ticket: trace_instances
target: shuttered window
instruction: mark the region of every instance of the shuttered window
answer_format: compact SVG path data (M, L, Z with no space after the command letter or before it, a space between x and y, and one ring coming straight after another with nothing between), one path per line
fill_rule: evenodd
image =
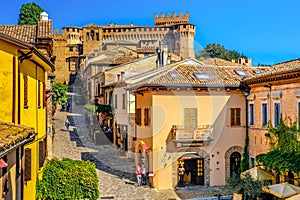
M31 149L27 148L26 150L25 148L25 172L24 177L25 181L27 181L31 180Z
M241 109L239 108L231 108L231 113L230 111L231 117L231 126L241 126Z
M39 143L39 168L43 167L44 162L45 158L45 152L44 143L45 142L41 141Z
M41 90L40 83L41 85L40 80L38 80L38 88L37 86L38 94L38 108L41 108Z
M145 108L144 111L144 125L147 126L150 124L150 109L149 108Z
M23 76L24 82L24 108L28 108L28 77L25 73Z
M136 125L139 125L140 127L141 123L141 108L137 108L136 111L135 115L135 119Z
M197 108L186 108L185 107L184 112L185 128L190 128L195 129L197 126Z
M44 109L47 105L46 91L46 85L47 84L43 83L43 107Z

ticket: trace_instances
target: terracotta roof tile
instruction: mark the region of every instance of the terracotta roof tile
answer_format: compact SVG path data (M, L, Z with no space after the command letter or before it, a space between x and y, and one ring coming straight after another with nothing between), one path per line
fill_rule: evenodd
M46 20L42 21L39 21L38 26L38 30L37 37L42 38L52 38L52 20Z
M26 138L30 135L35 134L34 130L35 129L24 126L10 123L0 122L0 151L5 149L13 145L14 145L20 141L24 140Z
M4 34L22 41L34 44L35 43L37 28L37 26L31 25L0 25L0 32Z
M171 65L173 66L168 67L162 72L151 77L146 80L145 79L130 87L136 88L140 86L150 85L171 86L176 86L211 87L239 87L241 82L245 77L237 74L234 70L243 70L248 76L252 76L256 73L252 70L258 69L257 67L243 66L220 66L208 65L202 62L197 61L194 59L188 59L188 60ZM204 77L199 79L195 76L195 73L200 73L200 76ZM175 73L179 76L173 77L169 72ZM207 74L209 78L204 78Z
M300 58L298 59L292 60L276 64L271 67L266 67L266 69L265 71L258 74L252 77L247 78L246 80L254 80L254 79L266 77L276 75L288 73L298 71L300 71Z

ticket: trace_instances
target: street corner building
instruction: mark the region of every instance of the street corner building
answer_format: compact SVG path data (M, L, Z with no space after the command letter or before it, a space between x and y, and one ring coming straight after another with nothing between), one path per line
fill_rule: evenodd
M0 121L0 157L1 179L2 180L1 189L3 195L0 199L26 199L30 200L35 199L36 189L36 181L40 173L47 155L47 101L46 95L47 74L54 71L54 67L51 61L45 56L32 44L12 37L0 32L0 90L1 94Z
M136 164L144 164L150 173L151 184L157 189L169 189L179 187L178 167L182 164L186 170L183 178L183 185L195 185L214 186L225 185L227 179L234 173L238 174L244 145L246 129L246 87L242 82L244 77L254 75L256 67L234 64L229 61L228 66L218 66L204 63L194 59L187 59L170 65L164 66L143 74L144 78L132 77L128 82L127 88L135 97L135 118L136 130L133 136Z

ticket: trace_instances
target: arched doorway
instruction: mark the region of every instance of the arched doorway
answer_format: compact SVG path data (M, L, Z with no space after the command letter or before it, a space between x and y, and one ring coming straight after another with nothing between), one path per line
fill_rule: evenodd
M241 154L238 152L233 152L230 156L230 176L231 178L234 174L239 175L240 173L240 168L241 158Z
M183 184L177 184L183 186L186 185L204 185L205 179L205 173L204 158L201 157L197 154L185 154L179 158L177 163L178 163L177 167L179 170L180 165L183 165L185 172L183 176ZM178 180L180 178L178 173Z
M234 164L234 157L240 157L240 159L239 164L241 161L241 156L243 151L243 147L239 146L231 146L226 152L224 158L225 156L225 178L227 179L231 177L233 172L232 171L239 169L238 159L236 160L237 162L238 163ZM238 168L237 166L238 164Z

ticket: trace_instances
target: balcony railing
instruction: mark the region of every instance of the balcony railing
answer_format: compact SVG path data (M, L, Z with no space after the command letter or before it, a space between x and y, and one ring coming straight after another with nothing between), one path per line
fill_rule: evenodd
M173 125L172 129L173 135L173 141L175 142L177 147L186 146L202 146L208 143L212 140L212 127L209 125L199 125L195 128L186 128L181 126Z

